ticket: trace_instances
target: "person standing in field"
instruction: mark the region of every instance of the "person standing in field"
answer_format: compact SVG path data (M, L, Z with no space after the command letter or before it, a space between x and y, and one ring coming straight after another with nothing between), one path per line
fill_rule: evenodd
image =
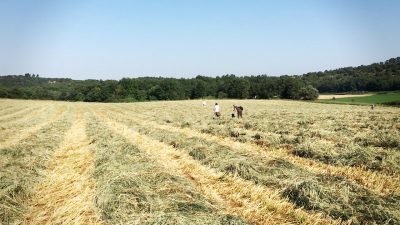
M219 107L218 103L215 103L214 108L214 114L218 119L221 115L220 110L220 105Z
M243 107L241 106L239 106L233 105L234 109L233 108L234 113L236 111L237 112L237 116L238 118L242 118Z

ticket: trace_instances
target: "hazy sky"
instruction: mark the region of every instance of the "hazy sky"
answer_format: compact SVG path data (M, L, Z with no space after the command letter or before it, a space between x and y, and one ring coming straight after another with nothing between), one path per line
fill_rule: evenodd
M0 0L0 75L13 74L38 73L43 77L69 77L75 79L119 79L123 77L154 76L181 77L193 77L199 74L211 76L227 74L246 75L266 74L270 75L299 74L307 72L373 63L400 56L400 1L378 0L278 0L273 1L233 0L158 0L126 1L54 0L44 1Z

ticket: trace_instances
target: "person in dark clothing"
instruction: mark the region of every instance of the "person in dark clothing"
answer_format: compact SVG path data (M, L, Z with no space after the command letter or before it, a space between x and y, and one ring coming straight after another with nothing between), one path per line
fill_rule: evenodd
M233 105L234 109L233 108L234 113L236 111L237 112L237 116L238 118L242 118L243 107L241 106L239 106Z

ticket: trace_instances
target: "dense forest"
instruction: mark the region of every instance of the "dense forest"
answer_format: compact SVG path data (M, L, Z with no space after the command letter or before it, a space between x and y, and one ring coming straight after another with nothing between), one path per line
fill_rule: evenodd
M75 80L63 78L42 78L34 74L0 76L0 98L44 99L76 101L101 102L112 102L160 100L173 100L207 98L256 98L263 99L276 98L312 100L318 97L318 93L362 92L367 91L387 91L400 90L400 56L386 61L365 66L349 67L321 72L314 72L301 75L276 77L264 75L240 77L233 75L227 75L214 77L200 76L188 79L182 79L155 77L125 78L118 81L114 80Z

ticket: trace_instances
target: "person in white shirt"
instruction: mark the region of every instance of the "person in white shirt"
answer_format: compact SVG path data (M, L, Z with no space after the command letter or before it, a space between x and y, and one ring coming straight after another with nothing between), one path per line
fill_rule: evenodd
M220 110L220 105L219 107L218 103L215 103L214 108L214 114L218 119L221 115Z

